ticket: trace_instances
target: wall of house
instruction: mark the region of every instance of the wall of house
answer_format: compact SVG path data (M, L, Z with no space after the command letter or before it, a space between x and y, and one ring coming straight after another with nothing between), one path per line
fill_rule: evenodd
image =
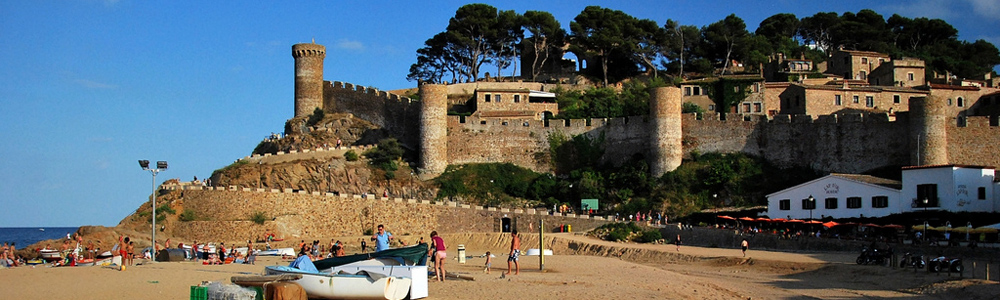
M806 199L812 195L815 200L815 209L811 212L813 218L831 217L835 218L866 217L879 217L910 210L908 202L900 201L900 191L881 186L853 181L833 176L828 176L790 189L786 191L768 195L768 208L767 215L772 218L782 218L805 219L810 217L810 211L803 208L802 199ZM882 208L874 208L872 204L874 196L883 196L888 197L888 207ZM847 208L847 201L848 197L861 197L861 208ZM834 209L826 209L826 202L828 198L835 198L838 206ZM790 200L789 210L780 210L780 200Z

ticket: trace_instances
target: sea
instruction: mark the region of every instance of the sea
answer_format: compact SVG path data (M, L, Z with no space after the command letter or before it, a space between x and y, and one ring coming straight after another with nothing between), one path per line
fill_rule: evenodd
M65 238L68 233L72 234L78 230L78 227L33 227L29 228L15 227L0 227L0 243L14 243L17 249L22 249L27 247L40 241L52 239Z

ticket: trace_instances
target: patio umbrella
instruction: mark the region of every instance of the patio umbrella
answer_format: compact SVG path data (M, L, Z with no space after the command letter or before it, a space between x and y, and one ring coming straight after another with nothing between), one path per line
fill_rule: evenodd
M815 220L808 220L810 221L805 221L806 224L825 224L821 221Z
M789 223L805 223L805 221L804 220L796 219L793 219L791 220L786 221Z
M822 223L823 226L827 228L830 228L841 224L838 223L833 221L829 221L829 222Z
M763 222L770 222L771 220L767 218L758 218L754 221Z
M776 219L771 219L771 222L781 223L789 221L786 219L782 218L778 218Z
M733 220L735 220L735 218L730 216L720 215L716 217L718 217L719 218Z
M746 217L742 217L740 218L739 219L739 220L746 221L756 221L752 218Z
M978 227L969 232L972 233L997 233L999 230L995 228L987 227Z
M861 226L870 227L877 227L875 228L881 227L880 225L872 223L867 223L869 224L864 224Z
M884 228L902 229L905 228L901 225L893 224L890 224L882 226Z
M920 225L916 225L912 226L912 229L915 230L934 230L934 227L932 226L922 224Z

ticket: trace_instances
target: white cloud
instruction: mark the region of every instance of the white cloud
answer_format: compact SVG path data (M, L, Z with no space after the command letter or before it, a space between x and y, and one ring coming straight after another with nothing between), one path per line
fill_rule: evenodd
M98 82L90 80L84 79L75 79L72 81L84 87L94 89L112 89L117 88L117 85L110 84Z
M364 50L364 46L361 42L344 39L339 39L336 44L336 48L351 50Z
M1000 20L1000 1L994 0L967 0L971 5L975 13L979 15L987 18L996 20Z

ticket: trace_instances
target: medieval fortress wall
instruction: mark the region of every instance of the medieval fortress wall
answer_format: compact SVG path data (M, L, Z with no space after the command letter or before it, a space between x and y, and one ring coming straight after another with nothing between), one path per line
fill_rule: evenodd
M690 114L680 114L680 89L671 87L651 90L650 115L619 118L544 121L446 116L447 95L456 92L471 94L468 85L420 85L421 100L415 100L345 83L324 83L321 109L333 112L348 112L385 128L407 146L420 152L420 164L426 174L436 176L449 164L509 162L538 171L549 171L550 165L538 157L548 152L550 134L562 134L568 137L584 134L594 138L605 137L605 162L620 163L638 153L646 157L655 176L672 170L694 151L700 152L745 153L760 156L782 167L805 166L828 172L855 173L886 166L941 164L964 164L1000 166L1000 129L986 117L959 117L942 106L944 102L934 96L911 98L909 112L897 112L894 120L886 113L862 113L818 116L800 115L779 115L771 119L760 117L748 120L733 117L723 121L716 115L706 114L701 120ZM299 92L296 84L296 108L300 107Z

